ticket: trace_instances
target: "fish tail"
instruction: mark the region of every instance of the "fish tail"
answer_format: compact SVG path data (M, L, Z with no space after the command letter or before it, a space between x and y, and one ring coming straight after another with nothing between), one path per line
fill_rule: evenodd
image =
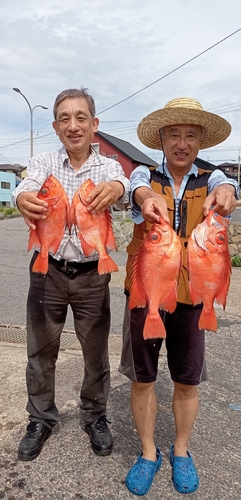
M113 272L119 271L119 269L117 265L109 255L107 255L104 257L99 259L98 266L98 272L100 275Z
M210 310L209 308L208 310L204 307L201 313L199 320L198 326L200 330L203 329L212 331L216 332L218 328L218 325L216 316L215 312L213 308Z
M160 313L155 314L155 315L148 313L146 317L143 333L143 338L145 339L166 338L166 332L164 324L159 314Z
M40 252L37 257L33 265L32 270L34 272L41 273L45 275L48 271L48 256L44 255Z

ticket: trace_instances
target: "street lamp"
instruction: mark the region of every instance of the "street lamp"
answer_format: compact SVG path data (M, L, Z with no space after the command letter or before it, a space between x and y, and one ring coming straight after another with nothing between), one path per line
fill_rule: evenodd
M41 105L37 105L33 107L32 108L28 100L25 96L20 90L19 88L13 88L14 91L22 95L22 96L25 100L27 102L30 112L30 157L34 156L33 155L33 112L35 108L40 107L43 109L49 109L46 107Z

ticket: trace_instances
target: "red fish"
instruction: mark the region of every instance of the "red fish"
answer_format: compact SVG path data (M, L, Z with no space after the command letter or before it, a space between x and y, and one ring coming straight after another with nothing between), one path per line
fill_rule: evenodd
M117 246L112 228L112 221L110 213L108 209L104 212L100 214L93 214L87 210L87 204L86 200L90 192L94 189L95 185L91 179L87 179L76 191L71 204L71 218L72 222L76 227L78 231L78 235L84 254L88 257L96 251L99 253L98 272L100 274L110 273L119 270L117 265L108 254L106 250L117 250Z
M188 241L188 260L190 293L193 304L203 303L203 309L199 321L199 329L203 329L216 331L218 327L217 320L213 305L215 300L225 308L227 295L230 283L231 269L231 260L228 248L228 237L227 230L228 220L219 215L215 215L211 209L208 215L203 222L194 229Z
M177 302L177 283L181 265L182 253L180 240L175 232L167 222L160 217L160 224L154 223L151 228L134 257L131 272L131 283L129 305L130 310L136 307L148 307L143 333L144 339L166 337L166 331L162 320L159 313L159 309L167 311L171 313L175 310Z
M59 181L51 174L46 180L39 191L37 197L41 200L47 201L48 205L47 218L44 220L35 220L34 223L37 229L31 229L28 244L28 250L35 249L40 250L32 269L35 272L46 274L48 271L48 256L49 252L54 255L58 249L64 234L65 228L70 226L70 207L68 198L66 193Z

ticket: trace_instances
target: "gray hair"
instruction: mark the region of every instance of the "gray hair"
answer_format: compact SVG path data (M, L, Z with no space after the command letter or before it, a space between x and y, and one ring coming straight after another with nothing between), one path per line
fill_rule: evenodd
M95 103L93 97L88 93L88 89L83 87L79 88L81 89L68 89L61 92L56 98L54 103L53 112L54 118L56 121L57 112L57 108L58 106L64 99L69 98L81 98L86 100L91 116L94 118L96 113L95 107Z

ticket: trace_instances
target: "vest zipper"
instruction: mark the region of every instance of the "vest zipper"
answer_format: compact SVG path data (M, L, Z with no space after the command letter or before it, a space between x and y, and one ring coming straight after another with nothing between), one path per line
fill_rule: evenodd
M181 216L180 227L180 237L185 238L186 236L187 215L187 200L183 200L180 205L181 205L180 216Z

